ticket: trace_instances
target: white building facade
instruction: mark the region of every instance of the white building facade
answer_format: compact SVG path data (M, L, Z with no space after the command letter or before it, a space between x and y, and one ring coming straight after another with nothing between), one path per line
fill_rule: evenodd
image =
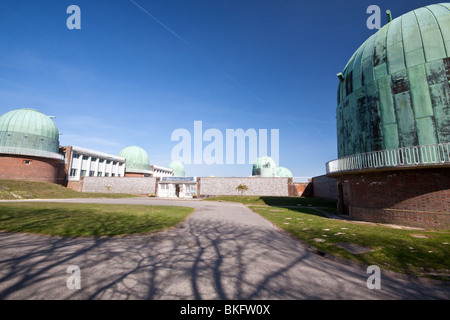
M67 151L65 156L65 160L67 168L68 178L69 181L78 181L83 177L87 176L92 177L124 177L126 164L125 159L117 156L89 149L76 146L66 149Z
M158 197L175 198L197 198L197 177L162 177L158 185L158 189L157 194Z
M152 172L152 176L155 177L164 177L173 176L173 170L169 168L154 165L151 166Z

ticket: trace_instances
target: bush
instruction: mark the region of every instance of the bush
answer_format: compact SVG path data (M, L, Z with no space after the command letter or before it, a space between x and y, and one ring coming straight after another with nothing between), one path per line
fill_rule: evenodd
M241 184L237 186L236 189L237 190L239 191L241 196L243 195L244 191L247 191L248 189L248 187L246 185L242 184Z

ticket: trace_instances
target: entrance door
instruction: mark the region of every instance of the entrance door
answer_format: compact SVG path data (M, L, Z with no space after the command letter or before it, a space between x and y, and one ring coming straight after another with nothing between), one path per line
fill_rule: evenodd
M350 194L350 190L348 182L344 182L339 184L339 200L340 204L339 206L339 210L341 214L349 215Z
M179 197L180 191L180 186L177 184L175 187L176 198L177 197Z

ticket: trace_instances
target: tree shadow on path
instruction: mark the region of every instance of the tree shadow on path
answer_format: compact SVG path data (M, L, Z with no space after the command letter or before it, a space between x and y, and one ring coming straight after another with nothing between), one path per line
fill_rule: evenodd
M209 299L232 300L281 299L443 299L449 298L449 289L421 286L398 280L382 279L383 290L369 290L366 286L367 274L363 270L339 264L308 252L297 242L274 228L250 226L212 219L198 219L191 217L176 228L154 234L113 238L65 238L0 232L0 299L183 299L194 300ZM66 287L68 265L78 265L81 271L81 290L71 290Z

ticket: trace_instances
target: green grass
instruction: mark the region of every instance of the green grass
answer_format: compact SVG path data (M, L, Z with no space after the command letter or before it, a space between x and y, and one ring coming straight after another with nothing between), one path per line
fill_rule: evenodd
M135 197L135 195L127 194L101 193L86 193L78 192L57 184L51 183L29 181L7 180L0 180L0 200L34 199L54 199L77 198L118 198Z
M210 201L231 201L243 203L254 211L308 245L322 252L338 257L366 265L376 265L384 269L415 276L431 278L441 280L450 281L450 230L422 230L396 229L378 224L367 224L355 221L330 219L310 207L319 207L324 211L335 213L336 203L315 198L231 196L233 197L217 197L206 199ZM336 243L352 243L372 249L372 251L360 254L353 254L346 250L334 245ZM418 238L411 235L423 235L428 238ZM322 242L315 242L315 238L325 240Z
M162 206L124 205L66 203L35 202L31 203L0 203L0 230L6 231L41 234L68 237L91 236L114 236L147 233L172 227L184 220L193 210L193 208Z

